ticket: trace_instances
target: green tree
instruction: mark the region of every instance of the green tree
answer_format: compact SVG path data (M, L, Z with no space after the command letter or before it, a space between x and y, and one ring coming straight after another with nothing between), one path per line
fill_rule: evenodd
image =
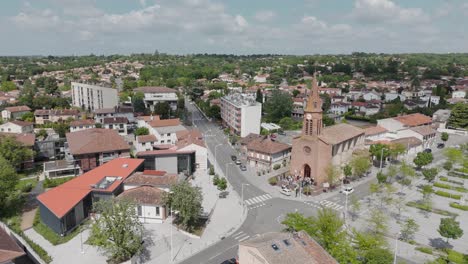
M136 92L132 97L132 104L135 112L138 113L144 113L146 112L146 108L144 102L144 94L141 92Z
M343 168L343 172L346 178L349 178L352 174L352 166L348 164L346 164Z
M415 157L413 161L416 166L418 166L418 168L420 168L429 164L433 161L433 157L432 153L423 152L419 152L416 157Z
M41 129L41 131L40 129L36 135L37 137L41 137L43 138L47 137L47 133L45 129Z
M380 144L380 143L378 144L372 144L370 147L369 151L374 158L380 163L381 159L384 164L386 158L389 156L390 156L390 150L388 146L384 144Z
M259 87L256 92L256 101L263 104L263 94L261 89Z
M203 199L200 187L192 187L189 182L183 181L176 184L171 187L171 192L165 193L163 199L165 205L175 211L179 212L178 216L180 219L182 225L190 232L196 224L202 211L202 199Z
M292 95L293 97L297 97L300 93L300 91L296 89L292 91Z
M220 177L217 183L218 190L222 191L226 190L227 186L227 182L226 178L222 177L221 179Z
M363 263L366 264L392 264L393 262L393 255L388 249L382 248L376 248L370 250L365 253Z
M178 97L177 105L177 109L179 110L181 110L185 109L185 99L182 95L179 99Z
M264 104L264 108L265 116L267 121L276 123L280 121L282 118L291 116L293 106L293 102L291 96L287 93L283 92L279 90L273 90L271 95L268 99Z
M361 204L359 199L354 195L351 195L350 200L351 207L350 208L352 219L354 220L355 218L358 214L361 208Z
M4 216L8 214L10 209L14 209L14 201L16 201L19 196L17 189L16 191L16 186L19 181L19 178L15 170L6 159L0 156L0 208L3 208L0 211L0 216Z
M161 119L168 119L170 116L170 106L168 102L158 102L154 107L154 114L159 115Z
M351 160L350 164L353 169L354 175L357 176L361 176L369 170L371 166L371 164L368 157L364 156L356 156Z
M368 227L374 235L378 236L382 236L386 234L388 230L388 219L384 212L379 209L375 208L373 209L372 209L370 213L370 217L367 219Z
M378 172L376 176L377 179L379 184L382 184L387 182L388 177L385 173L381 172Z
M338 167L331 164L330 164L326 167L325 171L327 176L328 184L329 182L330 186L334 186L338 183L340 175L340 171Z
M8 161L13 167L17 168L21 168L21 164L26 161L31 160L34 156L34 152L29 148L25 146L21 143L17 141L14 137L10 136L0 136L0 155Z
M21 120L29 122L34 122L34 118L35 118L34 114L32 112L28 112L26 113L21 116Z
M406 147L402 144L400 143L390 144L389 149L390 153L389 154L391 158L395 160L400 155L406 152Z
M447 125L449 127L466 129L468 126L468 104L464 103L457 103L452 109L451 114L448 120Z
M446 132L442 132L441 135L441 140L445 142L449 139L449 134Z
M137 136L145 135L149 135L149 131L148 128L144 127L139 127L135 130L134 134Z
M425 180L429 182L433 182L436 177L438 172L438 169L436 168L431 168L429 169L423 169L422 172L423 175Z
M403 177L415 177L416 175L416 173L413 167L405 162L403 161L400 166L400 170L399 171Z
M216 119L221 119L221 110L219 106L217 105L211 105L206 112L207 116Z
M57 84L57 80L53 77L47 77L45 80L44 86L45 92L46 94L55 95L59 93L58 85Z
M397 176L398 172L398 168L394 165L390 165L389 167L388 165L387 172L387 176L390 181L394 181L392 180Z
M401 234L400 238L404 241L408 242L412 240L413 240L415 233L419 230L419 226L414 219L409 218L400 224L401 226Z
M453 218L442 218L439 226L438 231L441 236L446 238L448 244L449 239L457 239L463 236L463 229L460 228L460 223Z
M93 210L100 215L92 225L90 235L88 242L92 245L94 245L105 251L112 263L120 263L126 261L136 254L140 253L143 248L143 235L144 231L136 213L136 205L131 201L123 199L105 199L93 204Z
M13 83L15 82L9 81L4 81L1 83L0 90L6 92L10 91L15 90L17 89L15 84Z

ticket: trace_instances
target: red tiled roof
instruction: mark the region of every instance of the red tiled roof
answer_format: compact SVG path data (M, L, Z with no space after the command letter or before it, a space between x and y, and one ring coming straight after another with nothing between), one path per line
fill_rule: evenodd
M150 126L155 127L163 127L172 126L176 126L181 124L179 118L175 118L177 119L162 119L164 120L156 119L152 120L148 122Z
M16 258L21 256L25 254L25 253L12 237L2 228L0 226L0 263L9 263Z
M128 199L140 204L162 205L163 201L163 194L166 192L158 188L150 186L141 186L135 188L129 189L125 191L118 196L119 199Z
M17 141L21 143L25 146L30 147L34 146L35 142L35 134L33 133L12 133L0 132L0 135L3 136L10 136L15 138L16 140Z
M12 107L6 107L5 110L7 110L12 113L17 112L31 111L31 109L27 106L14 106Z
M76 120L71 122L70 125L71 127L84 126L89 125L93 125L95 124L95 120L91 119L85 119L83 120Z
M369 127L364 129L365 133L365 135L374 135L384 133L388 131L388 130L383 127L376 125L378 126Z
M139 135L141 136L137 136L137 141L140 143L153 142L157 141L157 139L155 135Z
M422 114L418 113L414 113L414 114L405 115L396 117L394 117L394 119L404 124L404 125L412 127L413 126L418 126L432 123L432 118Z
M150 116L138 116L137 118L138 120L142 120L146 122L149 122L153 120L160 120L160 119L159 115L152 115Z
M68 133L66 135L67 140L71 154L74 155L105 152L111 151L124 150L130 150L130 147L123 137L119 135L117 131L109 129L93 128L85 130Z
M76 109L37 109L36 111L35 109L34 115L38 116L45 115L53 115L57 116L68 115L76 115L80 114L80 111Z
M93 185L97 184L107 176L118 177L122 177L122 180L117 180L105 189L100 189L99 192L112 192L145 161L142 159L116 158L88 172L50 190L38 196L37 199L60 219L93 190L92 184Z
M144 151L136 153L136 155L137 157L150 156L165 155L172 154L187 154L196 152L194 151L179 151L172 149L166 149L162 150Z
M168 187L178 182L178 178L177 174L172 173L168 173L164 171L146 170L142 172L136 172L129 177L125 180L125 184L136 185L147 185L161 187Z
M329 144L337 144L344 141L358 136L364 134L364 130L355 126L348 124L340 123L342 124L338 124L331 126L323 128L322 133L318 137ZM346 133L343 132L345 131Z
M34 123L25 121L17 120L11 120L13 121L9 121L9 123L13 123L14 124L22 127L34 125L32 124Z
M269 154L271 155L277 153L284 151L285 151L291 148L291 146L283 143L273 141L269 138L265 137L261 137L263 138L258 138L251 141L247 144L247 149L252 151Z

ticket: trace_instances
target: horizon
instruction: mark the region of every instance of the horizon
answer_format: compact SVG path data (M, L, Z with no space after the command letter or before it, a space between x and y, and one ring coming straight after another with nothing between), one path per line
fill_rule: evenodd
M415 0L410 2L401 0L295 0L287 2L278 0L249 2L245 0L232 1L222 0L130 0L116 2L109 0L38 0L34 1L8 1L0 4L0 32L7 39L0 44L0 53L5 56L80 56L93 54L106 55L123 55L152 53L156 50L172 55L215 54L251 55L270 54L303 56L312 55L348 55L355 51L379 54L403 54L426 53L434 54L467 53L468 36L463 25L468 23L468 2L460 0Z

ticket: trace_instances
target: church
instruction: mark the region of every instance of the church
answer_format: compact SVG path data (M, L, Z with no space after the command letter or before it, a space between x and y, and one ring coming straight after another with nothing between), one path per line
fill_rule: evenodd
M302 132L300 136L293 138L292 149L292 154L290 166L290 175L304 179L308 178L316 187L323 187L327 180L326 168L331 164L340 167L350 161L354 151L360 149L364 149L365 137L364 130L354 126L343 123L327 127L323 127L322 116L322 104L317 83L316 76L314 75L312 86L304 113Z

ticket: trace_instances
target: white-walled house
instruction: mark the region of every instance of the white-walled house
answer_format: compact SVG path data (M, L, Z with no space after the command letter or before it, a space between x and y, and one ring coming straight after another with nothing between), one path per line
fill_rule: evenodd
M384 94L385 98L385 102L389 102L395 100L397 98L399 98L401 102L405 101L406 99L407 98L403 95L396 92L389 92L391 93L386 93Z
M176 145L177 147L177 151L187 152L191 151L195 151L195 165L197 169L205 170L206 171L208 167L208 155L206 145L201 137L201 133L197 130L192 130L187 133L182 131L178 133L178 140Z
M267 81L268 76L269 78L269 74L260 74L262 75L257 75L253 77L254 82L257 83L266 83Z
M349 111L350 105L349 103L341 102L334 102L336 103L332 103L330 108L330 112L336 115L341 115Z
M70 132L80 131L83 130L95 128L95 121L91 119L84 119L80 120L76 120L71 122L70 125Z
M11 107L7 107L1 112L3 121L4 120L12 120L21 119L22 116L27 113L31 111L31 109L27 106L13 106Z
M465 98L466 96L466 91L464 90L456 90L458 91L453 91L452 94L452 98Z
M135 187L135 188L128 189L121 193L118 197L118 199L127 199L132 201L136 203L136 212L141 223L162 223L166 219L167 215L166 209L163 202L163 195L165 191L155 187L142 185L144 186Z
M176 90L166 87L158 87L152 86L150 87L139 87L133 90L136 92L142 92L144 95L144 103L146 108L150 108L154 112L154 107L157 103L162 102L168 102L172 110L177 110L177 104L178 98Z
M365 93L362 96L365 101L378 100L382 99L381 98L381 95L373 91Z
M116 130L119 134L120 135L127 135L128 133L128 127L127 129L128 119L125 117L107 117L103 119L102 126L103 128Z
M136 137L136 144L135 149L136 147L136 152L149 151L153 150L155 145L157 141L157 139L155 135L141 135Z
M14 120L0 125L0 132L13 133L19 134L24 133L33 133L33 123L29 122L22 121L16 120Z

